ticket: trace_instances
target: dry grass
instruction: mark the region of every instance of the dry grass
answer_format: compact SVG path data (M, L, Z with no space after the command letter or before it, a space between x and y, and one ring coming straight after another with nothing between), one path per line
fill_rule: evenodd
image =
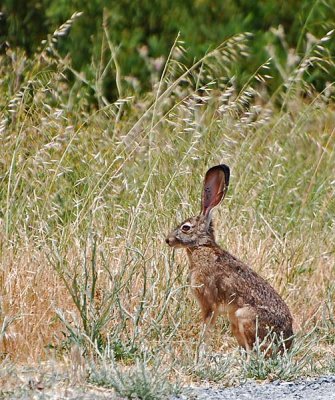
M173 55L182 53L182 46L176 42L160 82L146 98L127 99L93 110L87 107L88 89L77 75L77 84L70 88L64 79L64 63L50 47L31 61L12 53L2 57L1 118L1 167L0 213L1 256L0 351L3 359L19 362L33 362L53 358L62 360L76 343L85 357L105 357L106 348L124 365L131 365L144 354L149 355L148 365L159 356L164 365L174 364L172 376L187 381L199 378L189 374L199 346L200 316L187 284L187 264L184 253L172 252L164 243L164 236L176 222L198 211L202 177L207 167L224 160L232 169L231 185L226 200L215 215L217 236L220 244L249 264L279 290L293 312L297 332L303 337L314 328L309 338L314 343L313 356L319 368L327 369L327 361L334 352L334 214L334 167L335 163L334 104L331 96L332 84L321 94L314 93L304 79L313 51L308 52L288 80L276 97L265 102L259 92L265 90L264 66L260 68L241 91L237 91L231 71L238 54L246 49L245 36L239 35L219 47L190 69L186 69ZM237 347L225 322L220 320L214 332L211 345L214 353L230 353ZM323 62L321 58L312 62L313 69Z

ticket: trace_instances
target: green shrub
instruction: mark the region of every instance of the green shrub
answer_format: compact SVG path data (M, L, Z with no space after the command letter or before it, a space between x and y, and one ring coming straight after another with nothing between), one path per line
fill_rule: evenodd
M159 75L162 67L161 57L167 58L171 47L179 32L187 44L187 55L183 61L188 65L196 58L200 58L208 49L212 49L228 37L241 32L250 32L254 35L250 45L251 58L240 62L234 69L241 86L249 75L271 55L275 60L271 67L274 78L271 85L273 91L283 80L283 74L288 74L295 57L299 57L304 54L308 43L305 36L306 32L319 38L335 27L335 8L325 1L287 1L273 0L264 2L208 0L172 0L168 2L143 0L139 3L131 0L93 0L88 2L79 0L69 2L64 0L32 1L5 0L2 7L3 17L3 27L0 33L0 42L6 39L11 47L22 47L31 55L40 45L41 41L74 13L78 11L84 13L73 27L70 37L66 40L60 40L57 47L62 55L70 53L75 70L84 72L88 80L93 79L97 64L103 70L107 67L103 87L105 95L109 100L119 97L114 78L116 67L114 63L108 64L108 44L104 37L104 29L107 30L110 42L115 46L115 54L127 95L133 91L132 83L134 78L142 91L150 90L152 83L148 77L148 72L156 71ZM322 91L325 82L331 79L331 73L320 71L309 78ZM329 56L335 49L334 42L330 47ZM296 49L296 54L292 53L291 49Z

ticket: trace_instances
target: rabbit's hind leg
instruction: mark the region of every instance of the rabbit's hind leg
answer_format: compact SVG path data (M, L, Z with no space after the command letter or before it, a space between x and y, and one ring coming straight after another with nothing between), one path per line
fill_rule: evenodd
M253 345L255 341L255 333L256 335L255 326L255 312L250 306L245 306L236 310L234 314L235 318L231 319L233 333L237 340L240 346L242 346L249 353L252 349Z

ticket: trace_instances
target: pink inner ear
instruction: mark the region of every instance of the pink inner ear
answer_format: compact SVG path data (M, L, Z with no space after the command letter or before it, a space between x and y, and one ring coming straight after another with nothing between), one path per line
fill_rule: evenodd
M217 166L219 167L214 167L207 171L205 178L202 202L202 214L207 216L213 208L219 204L223 197L227 189L226 178L225 174L221 167Z

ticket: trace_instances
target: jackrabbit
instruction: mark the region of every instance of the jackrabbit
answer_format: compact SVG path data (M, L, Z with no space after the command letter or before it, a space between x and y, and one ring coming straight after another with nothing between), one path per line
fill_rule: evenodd
M200 215L187 219L168 235L165 242L172 247L186 249L190 264L190 272L189 279L192 290L201 308L205 328L213 326L219 313L223 312L227 313L231 325L231 329L240 346L249 351L253 348L257 336L260 342L271 332L284 339L286 348L290 348L293 333L292 326L292 317L286 304L272 286L249 267L229 253L219 247L215 240L211 215L213 208L219 204L228 190L230 172L229 167L223 164L209 168L205 176Z

